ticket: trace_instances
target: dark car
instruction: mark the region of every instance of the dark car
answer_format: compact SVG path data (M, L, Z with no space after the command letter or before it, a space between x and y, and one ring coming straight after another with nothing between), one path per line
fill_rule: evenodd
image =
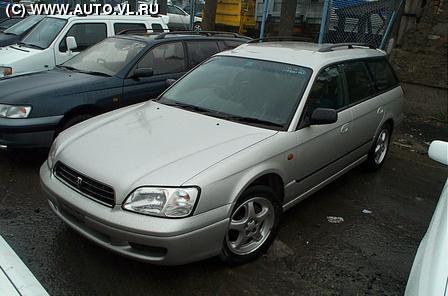
M132 35L120 35L109 38L89 48L53 70L7 78L0 81L0 148L48 147L59 132L86 119L111 110L155 98L167 88L167 79L178 79L189 70L214 54L218 52L234 48L248 41L248 38L232 33L202 32L171 32L158 34Z
M12 4L12 0L0 0L0 22L8 18L7 11L8 4Z
M8 28L1 33L0 34L0 47L11 45L20 42L23 38L25 36L45 17L41 15L32 15L20 21L14 25Z
M23 20L23 18L18 18L18 17L16 18L9 18L1 20L0 21L0 33L13 26Z

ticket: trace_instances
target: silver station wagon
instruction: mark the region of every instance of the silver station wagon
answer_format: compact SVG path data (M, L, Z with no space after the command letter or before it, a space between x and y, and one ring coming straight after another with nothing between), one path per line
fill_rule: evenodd
M40 171L42 186L48 194L50 207L65 223L92 241L114 252L139 260L158 264L177 265L215 256L230 264L239 264L254 260L268 249L277 234L281 213L293 206L351 169L361 164L371 171L382 166L387 153L393 128L402 121L403 92L383 50L348 44L330 45L265 39L252 42L214 56L177 81L157 99L111 112L86 121L61 133L52 146L48 159Z

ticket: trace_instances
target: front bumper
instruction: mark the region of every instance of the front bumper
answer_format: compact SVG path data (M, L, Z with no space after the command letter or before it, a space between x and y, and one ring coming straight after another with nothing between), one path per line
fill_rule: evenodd
M0 118L0 146L4 148L46 148L50 146L54 138L55 131L63 116L57 116L34 118L18 119Z
M110 208L91 200L60 182L49 170L45 162L40 170L41 183L44 190L48 195L50 207L65 223L78 232L92 241L116 253L141 261L164 265L179 265L215 256L220 252L229 220L230 205L223 206L204 213L181 219L170 219L147 216L122 210L120 205Z

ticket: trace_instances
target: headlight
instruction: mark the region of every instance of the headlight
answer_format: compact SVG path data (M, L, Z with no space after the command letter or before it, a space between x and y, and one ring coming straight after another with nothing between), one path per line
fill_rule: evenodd
M3 77L12 75L12 71L13 72L11 67L0 67L0 77Z
M123 208L126 210L142 214L163 217L179 218L188 216L192 213L199 194L199 189L194 187L182 188L169 188L147 187L141 187L132 192L128 198L124 201Z
M54 169L53 168L55 156L59 145L57 139L53 142L53 143L50 149L47 161L47 164L50 170Z
M0 118L16 118L14 119L21 118L26 118L28 117L30 113L32 108L29 106L20 106L8 105L0 104Z

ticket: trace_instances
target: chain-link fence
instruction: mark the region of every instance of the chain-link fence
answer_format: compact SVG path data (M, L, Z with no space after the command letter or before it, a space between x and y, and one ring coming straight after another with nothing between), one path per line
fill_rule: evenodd
M403 1L404 0L327 0L325 5L328 6L324 10L321 41L331 43L340 43L351 42L362 43L384 48L389 34Z

